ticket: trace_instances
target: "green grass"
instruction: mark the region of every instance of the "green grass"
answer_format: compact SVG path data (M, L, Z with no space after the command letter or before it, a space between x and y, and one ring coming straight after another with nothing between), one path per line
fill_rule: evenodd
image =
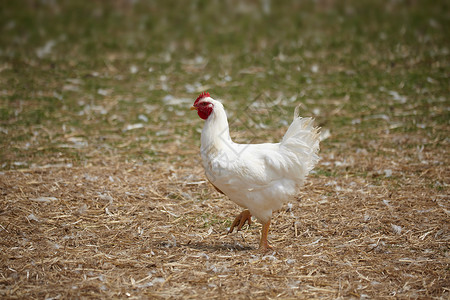
M428 2L354 1L328 6L311 1L294 4L286 2L272 3L270 14L264 14L257 2L238 5L234 1L223 3L200 1L187 3L174 1L129 3L125 1L97 2L71 1L54 4L37 1L7 1L0 4L0 108L0 165L4 169L16 168L13 163L20 159L37 165L65 158L76 163L82 161L90 151L105 144L113 148L130 138L142 136L149 139L137 139L127 147L115 149L122 159L158 160L158 154L152 150L140 149L150 143L162 148L177 141L197 147L199 135L193 128L201 127L201 122L185 102L169 107L164 100L167 95L194 100L199 92L207 88L215 98L223 99L228 113L243 119L231 131L243 131L243 139L276 140L291 119L294 106L303 102L303 115L313 115L314 109L321 110L316 118L321 127L331 129L332 137L323 142L322 148L346 152L342 145L361 147L387 130L394 134L412 134L428 139L432 148L446 143L449 131L449 65L450 55L448 34L445 29L450 27L449 4L445 1ZM244 110L253 101L272 104L282 100L273 110L252 111L252 117L267 128L255 126ZM56 148L58 144L66 143L69 136L84 136L89 146L76 151ZM150 128L124 132L124 126L141 122ZM374 115L385 115L390 121L370 117ZM170 136L157 136L159 130L166 130ZM36 156L41 147L52 150ZM149 122L142 122L137 116L144 114ZM408 142L413 149L419 144L416 140ZM37 129L48 134L33 134ZM24 148L22 143L31 141L30 145ZM389 130L393 123L401 124Z

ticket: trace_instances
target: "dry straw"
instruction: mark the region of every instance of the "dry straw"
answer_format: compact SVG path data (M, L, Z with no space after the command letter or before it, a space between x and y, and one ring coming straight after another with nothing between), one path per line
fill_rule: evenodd
M275 214L270 239L277 252L262 254L258 252L259 223L236 234L226 235L227 227L239 209L206 183L200 167L160 163L154 166L109 162L104 166L68 167L52 166L0 173L0 226L1 254L0 267L0 296L7 298L31 298L48 299L88 297L119 298L173 298L196 299L200 297L213 299L272 298L294 299L303 298L449 298L449 207L446 189L429 188L428 178L444 179L448 175L443 168L420 170L395 170L392 174L403 174L394 187L389 180L376 180L386 174L370 170L376 162L370 161L365 168L369 171L365 176L343 176L334 181L325 175L313 174L297 200L285 206L285 210ZM321 162L327 166L327 157Z

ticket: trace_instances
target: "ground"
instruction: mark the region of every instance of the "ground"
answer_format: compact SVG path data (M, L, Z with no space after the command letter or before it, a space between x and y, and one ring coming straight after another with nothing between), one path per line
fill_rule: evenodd
M446 299L450 296L449 261L449 106L450 43L445 29L450 27L450 7L446 1L347 1L344 5L333 1L307 1L297 4L269 1L190 2L96 1L57 2L31 0L0 3L0 252L0 295L4 298L139 298L228 299L393 298ZM199 149L202 120L188 108L204 89L223 101L229 117L232 136L238 142L273 142L281 139L299 103L302 116L313 116L322 130L321 159L296 198L274 214L269 238L275 250L264 253L257 251L261 226L256 222L237 233L227 234L227 229L241 209L207 183L200 162Z

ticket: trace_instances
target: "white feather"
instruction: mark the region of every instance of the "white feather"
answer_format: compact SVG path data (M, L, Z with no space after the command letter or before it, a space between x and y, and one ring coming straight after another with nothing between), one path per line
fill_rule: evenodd
M298 192L306 177L318 161L319 141L319 129L313 126L313 118L300 118L296 109L293 121L280 143L248 144L238 144L233 142L230 137L227 117L222 104L208 96L205 100L213 104L213 111L206 121L201 134L201 155L207 178L219 189L225 193L231 200L239 205L248 209L260 222L265 223L271 218L272 212L280 209L283 204L293 198Z

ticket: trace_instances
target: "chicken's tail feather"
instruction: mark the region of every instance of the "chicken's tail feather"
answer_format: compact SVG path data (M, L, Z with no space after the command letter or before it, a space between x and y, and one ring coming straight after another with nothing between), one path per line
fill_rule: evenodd
M318 151L319 153L320 132L320 128L314 126L314 118L303 118L299 116L299 112L300 106L297 106L294 115L294 119L284 136L280 144L280 145L293 154L294 154L299 168L300 174L307 175L312 170L319 160Z
M299 114L300 112L300 108L303 106L302 103L301 103L297 105L294 111L294 117L293 121L294 121L301 116Z

